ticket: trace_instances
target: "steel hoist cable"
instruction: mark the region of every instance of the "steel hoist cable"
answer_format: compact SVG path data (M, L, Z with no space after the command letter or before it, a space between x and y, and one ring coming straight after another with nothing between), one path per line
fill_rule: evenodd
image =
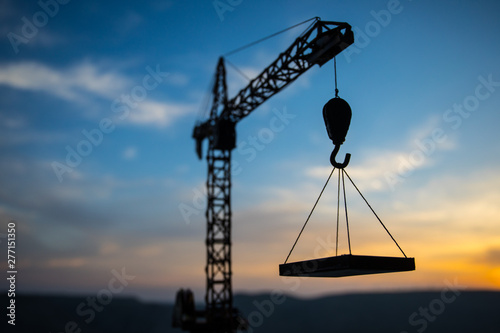
M348 243L349 250L349 254L352 254L351 249L350 233L349 226L348 217L347 202L346 197L345 184L344 177L345 169L341 169L342 173L342 179L343 193L344 199L345 215L347 231Z
M351 183L360 195L371 211L388 234L406 259L407 257L405 253L371 206L361 192L352 179L344 169L339 169L338 181L337 196L336 233L336 246L335 255L338 256L339 233L340 211L341 184L342 182L342 187L344 206L346 224L349 255L352 255L349 221L345 186L345 180L344 176L345 174ZM284 262L286 264L297 243L301 236L327 185L336 168L334 166L312 208L293 245Z
M340 200L341 196L340 192L341 188L342 183L342 190L344 206L345 216L347 235L348 242L349 254L352 254L351 247L350 235L350 231L348 219L348 214L346 194L345 188L344 169L339 169L338 179L337 200L337 207L336 230L336 249L335 253L338 257L339 237L340 213ZM342 179L341 176L341 171L342 173Z
M251 80L246 74L235 65L226 59L225 58L225 62L233 68L234 70L248 81L250 82Z
M345 173L352 184L363 199L370 209L380 223L391 238L397 246L404 256L406 259L407 257L406 255L395 239L392 235L378 216L374 210L371 206L358 188L353 181L346 171L344 170Z
M338 97L338 93L339 91L337 85L337 74L336 61L336 57L334 57L334 74L335 90L335 97L339 98Z
M336 257L338 254L338 244L339 228L339 224L340 198L340 173L339 171L338 177L338 181L337 200L337 211L336 230Z
M315 23L321 19L318 17L314 17L307 20L277 32L269 35L253 42L247 44L230 51L222 55L225 58L233 54L237 53L262 42L273 37L292 29L297 27L306 23L315 20L308 27L301 35L301 36ZM241 70L237 66L225 59L226 63L231 66L234 70L248 81L252 80Z
M317 21L321 19L318 17L314 17L309 19L282 30L274 33L255 41L242 46L223 54L223 58L233 54L241 51L252 46L262 42L268 39L278 35L294 28L313 20Z
M299 239L307 224L313 212L323 193L335 169L336 168L333 168L329 176L320 193L317 199L302 228L299 233L299 234L294 243L288 255L285 260L284 264L286 264Z

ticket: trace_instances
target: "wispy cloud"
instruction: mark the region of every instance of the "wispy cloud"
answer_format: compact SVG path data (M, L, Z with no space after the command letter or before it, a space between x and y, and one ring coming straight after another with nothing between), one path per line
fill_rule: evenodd
M55 132L26 129L21 130L13 126L21 126L14 122L13 121L13 125L10 129L9 135L7 135L0 137L0 146L5 146L25 144L31 144L35 143L40 144L45 144L59 142L63 142L67 137L62 133Z
M196 111L196 107L191 105L154 101L146 101L139 104L137 108L131 112L127 120L130 123L140 125L153 125L161 127L168 126L170 125L179 118L186 115L194 113Z
M0 84L12 88L45 93L70 102L83 103L94 97L103 98L108 104L104 104L108 112L114 100L121 98L125 95L130 95L134 88L141 86L139 84L134 86L134 82L141 83L141 79L135 80L121 73L104 68L88 61L85 61L65 68L54 68L38 62L22 62L5 65L0 67ZM180 102L170 102L155 100L148 96L146 100L136 103L125 121L132 124L141 125L154 125L162 127L171 125L180 117L193 113L197 108L193 105ZM165 81L169 84L180 86L187 84L189 78L183 74L178 74L173 77L167 76ZM11 119L9 124L13 124Z
M106 98L113 98L131 84L131 80L120 74L110 71L106 71L91 63L85 62L62 69L56 69L41 63L35 62L21 62L5 65L0 67L0 84L8 86L12 88L43 92L70 101L79 101L83 99L85 94L91 94Z
M8 129L18 129L22 128L26 125L26 121L22 116L18 115L11 115L13 114L5 115L1 113L0 114L0 127L2 127Z
M123 150L122 157L127 160L132 160L136 158L137 156L137 148L132 146L131 147L127 147L124 151Z
M186 86L189 82L189 77L186 75L182 73L170 73L168 77L165 79L166 83L171 85L181 87Z
M496 266L500 265L500 248L498 247L494 248L491 248L486 251L481 259L482 259L482 261L488 264L494 265Z
M412 215L416 216L420 213L433 214L435 222L443 222L448 221L448 227L474 229L476 233L480 232L479 226L472 221L480 221L480 226L486 229L493 227L500 229L498 222L500 218L500 208L497 204L500 200L500 194L497 189L500 185L500 178L495 170L488 168L483 168L469 174L465 179L461 172L452 173L449 169L445 175L434 178L417 189L412 189L411 193L399 193L398 198L412 203L406 206L405 212L409 212L407 208L414 207ZM424 214L419 220L423 221L430 218Z
M362 190L371 191L385 191L389 189L394 189L394 185L407 179L416 173L417 170L427 168L433 165L440 152L455 149L457 145L457 137L444 133L438 136L436 131L440 131L439 120L436 116L431 116L422 124L409 131L408 137L402 140L402 144L398 144L394 149L373 149L360 158L357 158L357 163L351 163L347 169ZM305 170L306 176L324 179L331 169L331 166L312 166Z
M116 21L115 26L115 30L125 35L125 34L129 33L135 29L137 29L144 21L144 17L137 13L137 12L129 10L125 15Z

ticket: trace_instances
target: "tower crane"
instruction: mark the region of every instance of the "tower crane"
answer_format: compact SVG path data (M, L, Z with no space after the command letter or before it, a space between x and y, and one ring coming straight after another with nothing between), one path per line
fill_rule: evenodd
M231 99L227 97L226 75L224 57L219 58L216 70L209 119L195 125L192 136L196 141L196 154L202 159L202 142L208 138L208 150L206 156L208 164L207 194L206 264L205 268L206 278L205 311L198 311L195 308L193 293L188 289L181 289L177 292L172 325L191 332L233 332L244 327L244 321L233 306L231 255L231 227L232 223L231 200L231 152L236 146L236 124L271 97L283 89L316 64L320 67L333 58L354 42L354 37L350 25L344 22L322 21L317 17L314 23L268 66L258 76L253 79Z

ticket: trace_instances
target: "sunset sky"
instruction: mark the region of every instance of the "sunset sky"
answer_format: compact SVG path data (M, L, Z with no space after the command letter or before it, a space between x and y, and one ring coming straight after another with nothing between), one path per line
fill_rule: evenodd
M330 172L329 156L333 147L324 127L321 108L334 94L333 61L310 70L239 123L233 161L238 167L233 176L233 286L235 294L279 290L301 297L351 292L445 288L448 282L470 289L500 289L500 20L500 1L405 0L397 1L305 1L221 0L217 7L212 0L186 1L4 1L0 1L0 247L6 255L7 223L16 220L18 285L20 292L94 294L107 287L114 270L133 276L122 292L146 300L172 301L178 288L193 288L197 302L203 300L205 285L205 201L206 161L197 159L191 130L204 113L218 57L233 49L318 15L325 21L343 21L352 25L356 42L336 58L340 96L350 104L353 114L350 130L339 154L352 153L347 171L408 256L415 257L417 271L335 279L282 279L277 273ZM311 259L335 254L336 180L334 176L290 259ZM349 183L347 193L353 254L399 256L400 252ZM292 43L308 25L303 25L226 59L252 79ZM233 97L248 81L227 65L229 96ZM345 226L339 236L341 253L347 253ZM5 259L0 267L7 271Z

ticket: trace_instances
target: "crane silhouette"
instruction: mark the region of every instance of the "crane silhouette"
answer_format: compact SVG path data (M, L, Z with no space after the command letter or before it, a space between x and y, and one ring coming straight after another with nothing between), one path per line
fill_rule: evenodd
M195 125L192 136L196 141L196 152L199 158L203 158L202 143L208 138L208 150L206 157L208 164L207 194L206 267L206 290L205 301L206 307L204 311L196 311L194 303L194 294L188 289L182 289L177 292L172 326L193 332L234 332L239 328L244 328L244 322L233 305L231 255L231 152L236 146L236 124L269 99L315 65L323 66L355 41L350 25L344 22L322 21L315 17L312 24L283 52L267 67L234 97L229 99L227 95L226 74L224 58L219 58L216 70L209 119Z

